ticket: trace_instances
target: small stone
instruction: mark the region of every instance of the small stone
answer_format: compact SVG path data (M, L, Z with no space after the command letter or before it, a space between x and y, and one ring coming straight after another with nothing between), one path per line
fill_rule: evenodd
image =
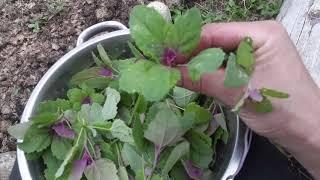
M52 43L51 45L52 49L56 50L56 51L60 49L59 45L55 44L57 43Z
M9 114L11 111L9 107L5 105L1 108L1 113L4 114Z
M96 17L97 19L101 19L107 16L108 14L107 10L104 8L100 8L95 11Z

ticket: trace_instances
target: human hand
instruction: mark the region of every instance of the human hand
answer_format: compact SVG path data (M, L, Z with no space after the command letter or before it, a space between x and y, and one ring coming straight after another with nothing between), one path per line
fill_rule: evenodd
M320 127L320 122L318 118L320 114L320 97L319 90L306 69L296 49L284 28L278 23L271 21L263 22L241 23L232 23L210 24L203 27L199 49L200 50L212 47L222 47L225 51L235 50L243 38L248 36L253 39L254 52L256 60L256 64L255 71L251 77L250 86L259 89L264 87L279 90L290 94L290 99L271 99L274 109L271 113L263 114L256 113L253 109L250 103L246 103L239 114L245 124L257 133L271 139L284 147L288 150L315 176L320 178L320 134L318 131ZM214 73L210 73L203 75L199 83L191 83L186 67L179 67L183 75L182 86L191 90L197 91L217 98L227 105L233 107L245 91L247 87L232 89L224 87L224 81L225 73L223 68Z

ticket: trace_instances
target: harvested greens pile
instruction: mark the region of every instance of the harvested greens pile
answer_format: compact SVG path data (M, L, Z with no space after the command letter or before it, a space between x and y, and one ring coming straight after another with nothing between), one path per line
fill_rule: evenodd
M189 57L199 43L201 28L201 17L199 11L195 8L190 9L184 14L175 18L174 23L166 20L155 10L144 6L136 6L130 16L130 28L133 42L128 44L135 57L128 59L117 59L111 60L102 46L97 46L99 55L92 53L96 66L84 70L73 76L70 83L72 88L68 90L65 99L48 100L41 103L38 108L36 115L29 122L15 125L9 129L10 134L24 141L17 146L24 151L29 160L42 160L45 168L44 173L45 178L49 180L54 179L122 180L131 179L141 180L174 179L201 179L204 173L210 169L215 162L216 154L216 146L219 142L228 143L228 131L225 119L220 107L213 99L176 86L177 82L181 78L180 72L172 67L177 66L176 59L180 57ZM195 82L199 81L201 74L216 71L228 59L226 70L225 87L239 87L247 84L254 69L254 59L251 38L245 38L235 54L227 54L219 48L211 48L203 51L198 55L192 58L189 63L182 65L188 67L191 79ZM236 107L236 112L246 100L254 104L258 112L268 112L272 111L272 105L267 96L285 98L287 94L268 89L249 89L241 99Z

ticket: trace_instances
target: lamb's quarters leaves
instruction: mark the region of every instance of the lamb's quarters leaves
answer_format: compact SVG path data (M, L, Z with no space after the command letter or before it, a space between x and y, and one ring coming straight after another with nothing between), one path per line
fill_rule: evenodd
M223 144L227 144L227 143L229 139L229 135L228 131L226 131L221 127L219 127L215 133L214 135L213 146L214 148L216 145L218 140L221 140L225 143Z
M223 113L219 113L214 115L214 120L218 121L217 122L223 130L228 131L225 117Z
M139 169L135 174L135 180L145 180L145 173L143 169Z
M98 131L98 132L102 132L104 133L109 132L112 126L112 122L106 121L96 121L92 123L91 123L88 127L92 128Z
M142 152L144 151L145 145L144 133L142 124L140 118L136 116L134 116L133 128L132 131L134 142L137 148Z
M198 55L191 59L192 60L188 63L189 75L192 81L199 81L202 75L205 73L213 72L219 69L223 62L225 57L225 53L221 49L217 48L210 48L203 51Z
M132 118L130 110L126 107L125 106L121 106L118 111L117 117L122 120L125 121L126 124L129 125L131 124Z
M115 165L111 160L107 159L101 159L94 161L91 165L87 166L87 167L84 172L85 175L88 180L119 180L118 174L117 176L118 171Z
M194 165L192 161L188 160L184 161L182 161L182 163L188 175L191 179L202 179L202 178L204 174L203 170L195 166Z
M33 125L39 128L48 127L52 125L58 121L59 121L59 114L57 112L53 113L49 112L44 112L40 114L36 114L38 115L32 117L31 120Z
M205 123L207 123L212 119L212 115L211 112L206 109L205 109L197 104L193 102L186 106L185 113L195 113L195 119L194 124L197 125Z
M103 62L98 58L94 52L91 53L94 61L97 66L102 67L104 66Z
M184 108L186 106L190 103L194 101L198 96L198 94L192 91L179 87L175 87L173 90L173 98L176 104L179 106Z
M268 98L264 96L263 100L260 102L256 102L252 101L253 106L256 112L261 113L268 113L272 111L273 109L272 103L271 102Z
M30 153L25 153L26 159L29 160L33 161L34 160L38 160L41 156L43 154L43 150L42 152L35 152L37 151Z
M70 140L68 140L68 139L56 136L54 136L51 145L51 151L54 156L58 159L60 160L64 160L65 157L68 152L72 147Z
M91 124L95 122L104 121L105 118L104 117L102 113L102 108L99 104L95 103L91 104L93 105L85 104L81 106L81 110L78 112L78 116L82 118L83 119L89 123L87 124Z
M165 179L160 176L161 175L155 174L153 174L151 178L151 180L163 180Z
M38 107L37 112L39 114L45 112L47 112L56 113L58 110L59 109L63 111L64 111L71 108L71 103L67 100L57 98L59 99L53 100L47 100L40 103Z
M97 88L101 89L106 88L109 82L111 81L112 75L105 75L105 73L103 73L104 68L100 67L91 67L93 68L86 69L77 73L71 78L70 83L73 86L80 86L81 84L85 84L90 87L93 88Z
M101 44L98 44L97 47L98 52L101 59L104 64L108 66L108 67L112 69L113 67L112 61L111 60L107 54L107 53L104 48Z
M46 180L55 180L55 174L57 170L62 162L63 161L61 161L54 157L50 151L50 149L47 149L42 156L43 161L46 166L46 168L44 172L44 177L45 175Z
M166 39L166 43L171 47L178 49L183 55L188 56L193 52L198 45L200 40L200 36L202 24L202 21L200 11L196 8L192 8L188 10L182 15L177 17L175 20L174 24L170 26Z
M144 134L145 138L152 142L157 146L160 148L164 147L175 141L175 140L183 135L184 131L180 123L179 117L174 113L170 110L166 109L163 109L156 113L156 114L153 120L149 123L148 127L145 131Z
M212 149L212 141L210 137L203 133L197 131L191 130L187 133L187 138L190 144L191 144L190 155L192 162L194 162L195 165L202 168L208 168L208 166L212 160L213 153L214 153Z
M66 167L71 161L74 157L75 155L86 140L85 135L84 128L81 128L74 143L72 147L68 152L65 157L64 160L60 166L55 174L55 178L58 178L62 176L64 172Z
M83 100L87 95L87 94L80 89L78 88L74 88L67 91L67 96L71 102L80 102L80 104Z
M113 137L114 137L120 140L120 141L128 143L133 144L134 142L132 134L132 129L127 126L124 121L120 120L121 119L116 119L112 124L112 126L110 130Z
M135 147L126 143L125 143L123 147L121 152L122 156L122 158L129 162L129 164L132 170L137 174L144 166L144 162L143 158L139 155Z
M121 72L122 71L127 69L130 65L134 64L134 62L138 59L134 58L128 58L130 59L118 60L113 62L114 65L117 70Z
M166 103L162 102L155 102L148 110L146 117L146 121L145 124L149 124L149 122L153 121L157 113L161 110L171 110Z
M128 46L130 49L135 58L139 59L143 59L145 57L143 55L133 43L129 41L128 44Z
M150 57L155 60L159 62L162 52L164 48L164 43L166 36L168 30L169 24L155 9L140 5L141 6L135 6L131 12L130 15L129 21L130 33L135 42L139 49L141 49L145 55Z
M119 180L129 180L129 178L126 168L122 166L121 165L118 169L118 172Z
M117 110L118 108L117 106L120 101L120 93L114 89L108 87L105 93L107 97L102 110L102 113L104 120L107 120L115 118L117 114Z
M24 137L29 127L31 126L32 122L33 121L29 121L27 122L19 123L13 126L10 126L7 130L10 135L17 139L18 139L22 140Z
M248 84L250 78L243 68L239 66L236 62L236 56L232 53L231 53L228 60L226 69L226 73L225 77L224 84L225 87L234 88L240 87Z
M134 113L140 114L146 112L148 104L148 103L142 95L138 95L138 97L135 103L134 109Z
M99 93L92 93L90 96L90 97L92 100L94 102L100 105L104 103L105 101L105 96Z
M45 149L50 145L52 140L52 136L49 132L49 129L42 128L42 129L35 127L37 126L31 125L26 132L22 143L18 144L19 149L20 149L27 153L36 152L34 151L40 152Z
M244 69L248 75L251 75L254 69L255 63L254 53L253 46L253 41L251 38L247 37L241 41L239 45L236 53L237 59L237 64L244 68Z
M289 94L287 93L276 90L266 88L262 88L260 91L263 96L266 96L276 98L282 98L284 99L289 98Z
M102 157L108 159L112 160L115 164L117 161L117 157L112 148L110 144L104 142L100 144L101 154Z
M190 145L187 141L183 141L174 147L174 148L171 152L168 158L162 171L162 174L167 175L169 172L178 161L178 160L182 158L183 156L188 154L190 149Z
M138 93L143 95L147 101L158 101L162 99L176 84L179 79L180 81L180 76L181 76L179 71L175 69L169 69L169 68L159 64L156 64L152 62L144 60L143 60L131 65L125 70L121 72L119 83L120 89L125 91L129 93Z
M170 172L170 177L174 178L172 179L180 180L184 180L189 179L189 177L183 166L180 162L176 163L175 165Z

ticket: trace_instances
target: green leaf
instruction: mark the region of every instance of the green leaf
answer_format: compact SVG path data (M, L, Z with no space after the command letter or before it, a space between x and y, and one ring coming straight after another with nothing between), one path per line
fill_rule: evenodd
M203 133L197 131L191 130L187 133L187 138L191 145L191 149L190 154L191 159L195 164L196 165L201 168L208 168L208 166L212 160L213 153L214 153L212 149L212 142L211 138Z
M149 124L147 129L145 130L144 134L145 138L149 140L159 147L164 147L175 141L175 140L183 135L184 131L184 130L181 125L179 119L175 113L174 114L171 110L165 109L163 109L158 112L157 113L154 118Z
M122 166L121 165L118 169L118 172L119 180L129 180L129 178L126 168Z
M173 90L173 98L176 104L181 107L185 107L186 106L191 102L195 101L198 96L198 94L192 91L179 87L175 87Z
M45 175L46 180L55 180L55 174L59 167L62 162L62 161L59 160L52 155L50 150L46 150L42 157L44 163L46 166L46 168L44 172L44 177Z
M104 117L102 113L102 108L99 104L95 103L91 104L93 105L85 104L81 106L81 110L78 112L78 116L85 121L89 123L87 124L92 124L94 122L104 121Z
M139 94L136 102L135 103L133 114L134 113L140 114L146 112L148 104L148 103L143 96Z
M182 163L179 162L175 164L175 165L170 172L170 177L171 177L175 180L182 180L189 179L189 177L182 164Z
M139 117L134 117L134 119L133 130L132 130L134 142L138 149L142 152L144 151L145 145L144 135L143 128L141 121Z
M117 161L117 157L113 151L111 146L109 146L111 145L104 142L100 144L101 154L103 158L106 158L112 160L115 164Z
M82 102L82 100L88 95L80 89L78 88L74 88L72 89L71 89L67 91L67 95L70 101L73 102Z
M287 93L275 90L266 88L262 88L260 91L263 96L267 96L277 98L282 98L284 99L289 98L289 94L287 94Z
M217 113L219 114L215 114L214 117L214 118L223 130L228 131L225 117L223 113Z
M100 75L100 71L102 70L102 67L92 67L79 72L72 77L70 81L70 84L73 86L79 86L83 84L85 84L90 87L93 88L97 88L102 89L106 87L111 80L111 78L109 77L104 76Z
M143 59L144 57L142 53L137 49L135 45L133 45L133 43L129 41L128 43L128 47L129 47L133 55L138 59Z
M45 149L51 144L52 138L51 134L50 134L48 129L40 129L33 125L26 131L26 132L22 143L18 144L19 149L20 149L27 153L36 152L34 151L40 152Z
M43 153L44 152L34 152L30 153L25 153L26 159L31 161L38 160L40 158Z
M190 144L186 141L184 141L182 142L174 147L174 148L171 152L168 158L162 171L163 174L166 175L167 175L172 168L178 161L180 159L189 152L190 148Z
M166 36L168 30L169 24L155 9L146 7L146 6L139 5L134 7L130 14L129 22L130 32L131 35L139 49L141 49L145 55L150 57L158 62L159 62L161 56L163 52L164 47L164 43Z
M192 58L190 62L188 63L189 75L192 81L199 81L202 75L205 73L213 72L217 70L222 64L224 60L225 54L221 49L215 48L210 48L203 51L198 55L196 57Z
M58 178L62 176L65 170L65 168L71 161L75 155L76 153L80 148L80 144L84 144L82 143L85 142L85 135L84 137L85 132L84 128L81 128L76 140L72 147L68 152L65 157L63 162L62 163L59 167L56 173L55 174L55 178Z
M52 125L58 121L59 121L59 114L57 113L44 112L42 113L37 115L31 118L32 122L33 125L38 127L39 128L48 127Z
M47 113L51 112L52 113L56 113L59 109L63 111L70 109L72 108L71 103L67 100L58 98L58 99L54 100L56 101L51 100L47 100L40 103L38 107L37 112L38 114L46 112Z
M86 168L84 172L85 175L88 180L119 180L119 178L117 174L117 169L115 165L111 160L107 159L100 159L98 160L97 160Z
M100 59L101 57L102 62L110 68L112 69L113 67L111 59L109 57L106 52L104 48L101 44L98 44L97 47L97 49L99 53Z
M124 123L125 122L119 119L116 119L113 123L111 129L110 129L112 136L118 139L123 142L127 142L128 143L133 144L134 142L132 134L132 130Z
M105 101L105 96L99 93L92 93L90 96L90 97L94 103L95 102L98 103L100 105L104 103Z
M189 55L195 50L199 43L202 24L202 21L200 11L196 8L192 8L188 10L183 14L183 15L176 18L174 24L175 25L170 26L170 28L167 35L166 41L169 46L173 46L173 48L177 48L181 53L187 56Z
M24 137L28 129L32 124L32 121L28 121L28 122L19 123L9 127L7 130L10 135L17 139L23 140Z
M142 157L137 153L137 151L134 146L130 145L126 143L125 143L122 149L122 152L121 152L123 159L124 159L128 161L131 168L136 174L142 169L143 169L144 165L144 161Z
M52 141L51 148L52 153L56 158L60 160L64 160L65 157L68 152L72 147L72 145L68 139L60 137L54 136Z
M104 120L107 120L115 118L117 114L117 110L118 108L117 106L120 101L120 93L114 89L108 87L105 93L107 97L102 110L102 113Z
M147 101L158 101L162 99L176 84L179 79L180 81L180 72L174 69L168 69L167 67L144 60L143 60L131 65L125 70L121 72L119 84L120 85L120 89L125 91L129 93L138 93L143 95Z
M103 62L98 58L94 52L91 53L94 61L97 66L102 67L103 67Z
M238 64L243 67L247 74L250 75L251 75L254 69L255 64L254 51L252 45L253 42L251 38L247 37L241 41L239 45L236 53L237 59L237 64Z
M137 173L136 171L135 180L145 180L145 176L144 171L143 169L139 169Z
M259 113L267 113L272 112L273 108L271 101L266 97L264 96L263 100L260 102L252 102L254 107L255 111Z
M126 107L125 106L121 106L119 110L118 111L117 117L122 120L128 125L130 125L131 124L132 118L130 110Z
M211 112L205 109L197 104L193 102L189 104L188 104L185 110L185 113L195 113L195 120L194 124L197 125L205 123L207 123L212 119L212 115Z
M224 83L224 86L227 87L234 88L243 86L248 84L250 78L246 72L236 63L236 57L232 52L229 57L229 59L227 63L226 72Z

